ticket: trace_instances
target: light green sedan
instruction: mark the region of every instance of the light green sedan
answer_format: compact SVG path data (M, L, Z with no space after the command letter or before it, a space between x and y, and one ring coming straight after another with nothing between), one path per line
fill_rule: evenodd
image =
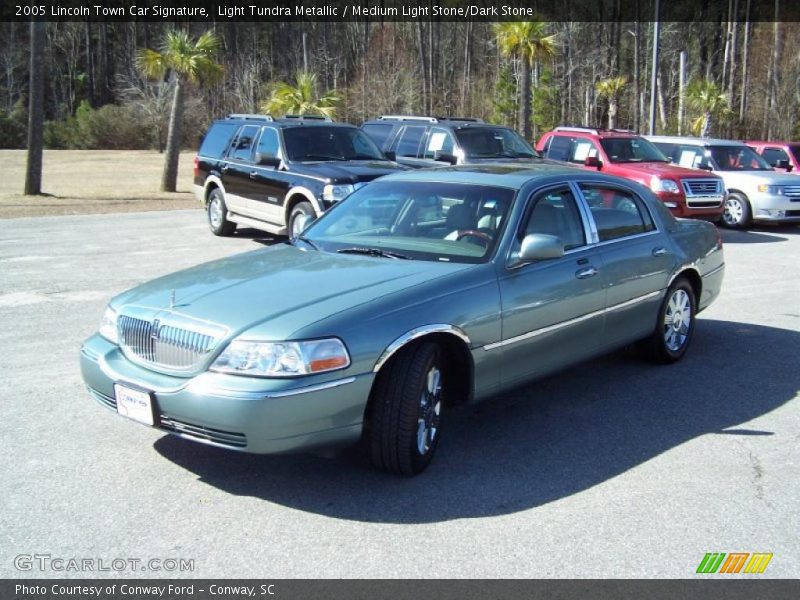
M724 269L723 245L713 224L675 219L646 188L622 179L544 163L539 165L480 165L408 172L385 177L359 190L311 224L293 241L208 263L145 283L114 298L105 311L99 331L83 344L80 361L83 377L92 396L102 405L133 421L205 444L254 453L274 453L362 441L376 466L404 475L418 474L429 464L446 429L447 411L457 405L485 400L502 391L635 342L653 359L666 364L684 357L694 332L696 315L719 295Z

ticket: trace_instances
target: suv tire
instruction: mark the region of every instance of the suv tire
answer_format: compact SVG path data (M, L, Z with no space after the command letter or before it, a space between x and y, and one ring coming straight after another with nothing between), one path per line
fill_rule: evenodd
M207 215L210 229L214 235L221 236L230 236L235 230L237 225L227 219L227 208L222 191L217 187L210 192L207 207Z
M302 215L312 216L316 215L314 209L310 202L302 201L292 208L288 224L288 234L290 238L297 237L302 231L295 231L297 219Z

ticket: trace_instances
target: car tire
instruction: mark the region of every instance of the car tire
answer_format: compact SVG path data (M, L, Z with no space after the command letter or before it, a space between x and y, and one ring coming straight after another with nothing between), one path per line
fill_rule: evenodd
M207 207L207 215L210 229L214 235L221 236L231 236L236 229L237 225L227 219L227 208L222 191L218 188L214 188L209 195Z
M695 327L696 305L694 290L687 279L680 277L670 286L658 312L657 321L653 332L650 337L643 341L640 346L647 358L657 363L666 364L674 363L682 358L686 352L691 341Z
M729 228L745 228L750 224L752 216L752 210L749 202L744 195L737 193L732 193L725 199L724 212L722 216L722 223Z
M288 231L289 237L297 237L302 231L295 231L297 219L302 215L312 216L316 215L314 209L310 202L302 201L293 207L291 211L288 226Z
M367 440L372 463L382 469L398 475L412 476L422 472L430 464L439 442L441 423L441 415L445 393L445 372L442 351L436 343L421 342L403 349L379 372L371 398Z

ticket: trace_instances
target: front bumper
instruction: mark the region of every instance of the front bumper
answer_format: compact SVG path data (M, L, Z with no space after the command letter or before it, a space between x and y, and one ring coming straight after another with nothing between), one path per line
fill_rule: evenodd
M80 354L81 373L90 393L102 405L116 412L115 383L152 393L156 428L194 441L251 453L266 454L295 451L314 447L347 444L357 441L361 434L364 412L374 376L368 373L324 381L305 379L265 379L206 372L191 378L182 378L157 373L135 365L126 359L118 347L97 334L85 341Z
M752 219L762 221L793 222L800 222L800 200L794 200L784 195L773 195L762 193L757 193L749 197L752 209Z
M711 220L718 220L722 215L724 211L724 196L698 196L680 199L659 195L659 199L667 206L674 216L682 218L692 218L696 217Z

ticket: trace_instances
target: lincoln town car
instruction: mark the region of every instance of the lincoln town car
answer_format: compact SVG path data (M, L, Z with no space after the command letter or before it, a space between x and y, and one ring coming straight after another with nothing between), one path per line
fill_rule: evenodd
M416 475L428 466L446 430L448 412L457 406L487 400L501 392L616 349L631 346L658 363L668 364L683 358L695 332L697 315L719 295L724 273L723 247L716 228L708 222L678 219L645 186L608 175L545 163L458 166L394 173L356 191L314 221L305 217L298 234L287 242L217 260L144 283L111 299L97 332L85 342L79 355L84 380L95 401L128 420L200 443L251 453L278 453L359 442L377 467L402 475Z

